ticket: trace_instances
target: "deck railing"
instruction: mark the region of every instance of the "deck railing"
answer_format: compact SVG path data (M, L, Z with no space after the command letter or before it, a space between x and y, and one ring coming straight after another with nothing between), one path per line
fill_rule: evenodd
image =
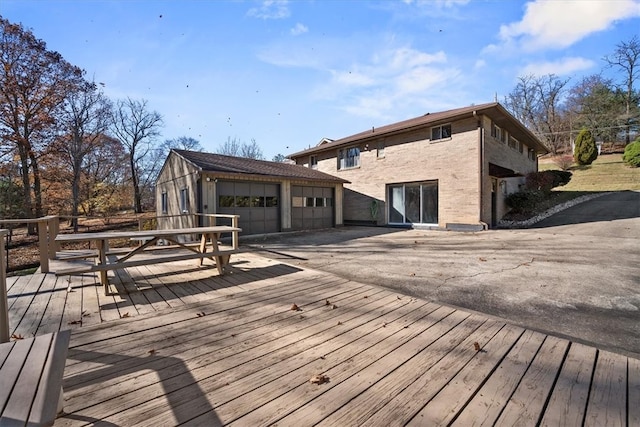
M0 229L0 343L4 343L9 342L10 338L9 329L8 304L6 277L6 257L5 252L6 238L8 234L8 230L4 229Z

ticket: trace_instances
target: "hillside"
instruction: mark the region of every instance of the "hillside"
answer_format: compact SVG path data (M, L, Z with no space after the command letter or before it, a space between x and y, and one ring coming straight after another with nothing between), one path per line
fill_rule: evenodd
M599 156L593 164L589 166L573 166L569 169L573 174L571 182L565 186L555 189L559 191L582 192L617 191L632 190L640 191L640 168L630 168L623 163L621 154L608 154ZM559 169L553 162L551 158L539 160L539 170Z

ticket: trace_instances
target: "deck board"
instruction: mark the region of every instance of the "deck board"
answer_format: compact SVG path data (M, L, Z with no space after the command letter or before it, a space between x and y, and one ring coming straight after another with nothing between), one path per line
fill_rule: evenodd
M199 425L313 425L333 426L458 425L640 425L640 383L640 361L578 343L513 326L501 320L406 296L392 291L245 253L238 253L221 277L210 260L201 266L192 261L142 266L109 272L113 295L105 296L95 273L58 276L38 273L9 280L11 330L26 336L62 329L73 329L64 378L65 415L56 420L55 426L106 425L130 426ZM316 374L327 375L326 384L312 384L309 379ZM302 311L290 310L295 303Z

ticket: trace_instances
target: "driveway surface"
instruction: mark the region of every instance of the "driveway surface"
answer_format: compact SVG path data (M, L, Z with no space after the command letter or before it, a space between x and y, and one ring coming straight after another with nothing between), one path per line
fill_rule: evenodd
M265 256L304 267L327 271L352 280L381 286L433 301L504 318L515 324L579 341L640 358L640 192L619 192L605 195L563 211L526 230L495 230L473 233L366 227L348 227L312 232L283 234L243 240L243 245Z

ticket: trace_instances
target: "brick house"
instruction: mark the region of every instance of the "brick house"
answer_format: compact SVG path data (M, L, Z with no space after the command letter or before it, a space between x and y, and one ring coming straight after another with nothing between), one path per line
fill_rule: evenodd
M345 224L406 225L433 228L460 229L481 229L493 226L508 210L504 202L506 195L517 190L524 182L524 175L538 170L537 156L549 152L542 143L501 105L495 102L423 115L419 117L369 130L337 140L323 139L317 146L288 156L298 164L342 178L350 183L344 185L343 219Z
M236 214L240 216L239 225L243 230L242 235L272 233L281 231L319 229L342 225L342 203L344 179L312 169L293 164L256 160L208 153L173 149L168 155L156 181L156 207L159 228L195 227L200 220L197 214Z

